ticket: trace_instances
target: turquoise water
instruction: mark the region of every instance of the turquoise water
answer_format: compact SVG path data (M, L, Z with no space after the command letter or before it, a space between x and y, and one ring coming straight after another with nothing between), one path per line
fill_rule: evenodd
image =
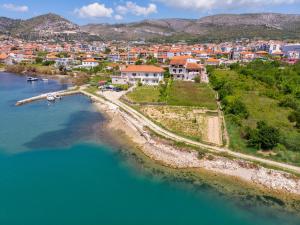
M45 101L41 101L19 107L13 106L17 100L52 90L64 89L67 85L62 85L55 81L43 82L32 84L27 83L25 78L9 74L0 74L0 225L84 225L144 225L197 225L254 225L300 224L300 218L294 214L284 214L277 210L270 209L268 205L256 209L252 205L238 204L239 200L230 200L206 188L188 188L185 184L158 178L150 175L137 167L130 165L132 161L127 159L117 148L107 144L106 135L97 128L102 126L105 117L95 111L88 99L82 96L76 96L66 97L62 100L54 104L49 104Z

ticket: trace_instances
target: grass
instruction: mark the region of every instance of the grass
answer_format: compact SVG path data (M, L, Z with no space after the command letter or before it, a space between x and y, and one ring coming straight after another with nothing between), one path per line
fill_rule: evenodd
M94 95L97 95L97 92L100 90L95 86L90 86L86 88L85 91L88 91L86 92L90 93Z
M239 97L239 98L246 106L249 113L249 118L241 120L241 126L237 125L230 115L225 116L228 132L230 139L230 148L237 151L275 160L300 166L300 132L296 130L293 124L287 119L292 110L288 108L280 107L279 104L279 100L268 97L264 94L271 89L262 83L249 77L241 76L234 71L222 70L215 70L214 74L219 78L230 82L234 91L234 95ZM282 137L281 143L272 151L276 154L274 155L265 156L258 153L256 149L248 147L246 141L242 136L242 131L247 126L255 128L258 121L265 121L270 125L276 127L280 132Z
M145 86L139 86L133 91L127 94L127 98L132 101L138 103L151 103L160 102L160 92L159 87Z
M211 110L215 110L217 109L217 105L215 97L215 92L206 84L200 84L192 82L177 81L173 81L175 82L173 83L168 91L167 103L170 105L179 106L193 106L206 108Z
M138 87L131 93L127 94L127 98L132 101L138 103L148 103L165 102L169 105L174 106L186 106L206 108L212 110L217 110L217 103L215 97L215 92L206 84L201 84L190 82L179 81L175 81L170 84L166 90L166 97L162 97L160 91L161 87L144 86Z

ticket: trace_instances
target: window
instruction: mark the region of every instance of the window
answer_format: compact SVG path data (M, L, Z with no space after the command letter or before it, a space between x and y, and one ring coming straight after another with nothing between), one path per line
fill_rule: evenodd
M182 73L182 69L179 69L179 73Z
M147 77L149 77L149 74L147 73L144 75Z
M152 75L155 77L157 77L157 74L155 73Z
M132 73L132 76L136 76L136 73Z
M176 69L173 69L173 73L176 73Z

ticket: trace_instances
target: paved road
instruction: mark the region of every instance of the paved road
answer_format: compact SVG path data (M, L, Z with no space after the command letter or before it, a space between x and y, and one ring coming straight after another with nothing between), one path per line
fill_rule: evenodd
M111 97L110 93L106 93L103 97L107 99L112 103L124 110L136 119L140 126L141 125L146 126L158 134L163 136L167 138L178 142L182 142L190 145L206 149L212 152L225 153L238 158L254 161L277 167L284 169L290 170L296 172L300 174L300 167L298 167L278 162L249 155L237 152L232 151L227 148L213 146L194 141L180 136L168 131L161 127L157 125L153 122L137 111L120 101L115 97ZM82 93L103 102L103 98L91 94L84 91Z

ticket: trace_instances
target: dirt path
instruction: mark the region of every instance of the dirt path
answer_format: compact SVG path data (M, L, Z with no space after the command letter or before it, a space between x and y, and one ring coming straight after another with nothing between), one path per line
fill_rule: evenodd
M221 133L220 127L221 129L219 117L215 116L214 117L210 116L208 118L207 132L208 138L208 142L211 143L215 144L219 146L223 145L222 144Z
M283 169L290 170L296 172L300 174L300 167L295 166L270 160L261 158L254 156L241 153L232 151L227 148L213 146L205 144L185 138L168 131L157 125L143 115L132 108L116 99L110 97L109 93L102 97L100 96L96 96L85 91L81 89L82 93L93 98L98 101L107 103L107 101L103 99L103 97L109 100L109 104L111 104L125 111L134 118L138 126L143 126L149 128L158 134L164 137L178 142L182 142L193 146L203 148L207 150L212 152L225 153L232 156L243 159L263 163L270 166L274 166Z

